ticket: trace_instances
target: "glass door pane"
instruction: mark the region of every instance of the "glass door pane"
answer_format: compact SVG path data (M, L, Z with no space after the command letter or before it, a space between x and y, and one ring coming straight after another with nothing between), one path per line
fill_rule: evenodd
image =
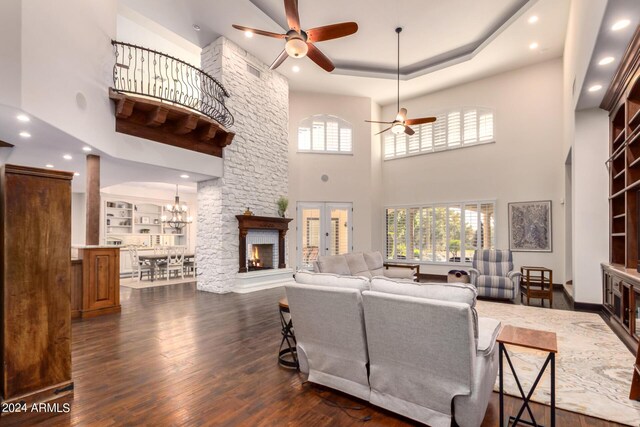
M301 206L299 210L299 223L298 227L300 231L299 246L299 260L301 268L313 268L313 261L316 261L320 251L321 231L321 207L303 207Z
M326 237L327 237L326 250L326 255L336 255L350 252L351 218L350 220L351 204L342 204L340 205L327 205L326 212L329 212Z

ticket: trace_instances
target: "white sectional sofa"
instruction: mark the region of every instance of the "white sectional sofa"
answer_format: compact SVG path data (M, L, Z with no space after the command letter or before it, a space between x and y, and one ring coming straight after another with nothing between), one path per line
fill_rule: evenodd
M477 317L475 310L476 289L472 286L461 284L416 284L406 280L393 280L383 277L350 277L301 271L296 274L297 283L285 286L296 335L301 372L308 373L309 381L339 390L433 427L450 426L453 420L461 427L475 427L481 425L498 372L498 355L496 339L501 326L498 320Z
M417 275L419 271L410 267L399 266L399 264L389 265L384 263L382 255L379 251L372 251L368 252L354 252L340 255L326 256L320 256L317 261L313 263L314 268L314 272L327 273L348 276L362 276L370 279L376 276L381 276L393 278L417 280Z

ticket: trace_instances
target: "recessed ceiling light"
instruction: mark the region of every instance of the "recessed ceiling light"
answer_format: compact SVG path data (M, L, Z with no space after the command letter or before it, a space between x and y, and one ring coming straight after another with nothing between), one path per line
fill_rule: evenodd
M589 93L590 92L594 92L598 91L602 89L602 85L597 84L588 88Z
M74 176L80 176L80 173L78 172L74 172Z
M31 134L29 132L23 131L19 133L19 137L20 136L24 138L30 138L31 136Z
M194 24L193 27L194 30L196 31L200 31L201 29L199 25Z
M540 45L536 42L534 42L529 45L529 47L532 51L533 50L537 49L539 46Z
M72 156L68 154L64 154L66 155L63 155L63 158L66 160L72 160Z
M244 33L247 38L252 38L254 34L252 31L245 31L245 33Z
M533 15L528 19L528 21L530 24L534 24L534 23L538 22L539 18L537 17L539 16Z
M91 152L92 150L93 149L87 146L86 146L81 149L86 152Z
M179 176L184 179L188 179L189 177L190 176L186 174L183 174Z
M614 57L608 56L610 57L605 57L601 59L598 63L600 65L607 65L615 61Z
M29 122L30 120L31 119L27 116L23 114L20 114L16 117L19 121L24 122Z
M292 67L292 71L297 73L298 72L300 71L300 67L297 65L295 65Z
M54 168L54 165L50 164L46 164L45 167L48 168Z
M630 24L630 20L626 19L624 19L616 22L611 28L612 31L617 31L625 28L629 26Z

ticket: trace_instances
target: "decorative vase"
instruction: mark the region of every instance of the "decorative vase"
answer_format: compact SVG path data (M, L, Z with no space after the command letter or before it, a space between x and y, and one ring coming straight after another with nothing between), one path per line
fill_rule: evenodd
M244 213L245 216L252 216L253 214L253 213L249 208L248 206Z

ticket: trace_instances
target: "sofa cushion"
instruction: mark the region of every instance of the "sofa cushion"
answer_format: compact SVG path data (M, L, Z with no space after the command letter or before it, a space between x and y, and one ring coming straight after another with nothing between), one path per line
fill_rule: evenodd
M469 284L457 283L437 283L419 284L405 280L393 280L388 278L378 277L374 277L371 281L371 290L386 293L438 300L465 303L470 306L473 314L474 322L474 336L478 338L477 312L475 307L477 296L477 291L475 287Z
M370 278L372 277L367 264L363 255L360 251L355 253L348 253L343 255L349 267L350 273L353 276L362 276Z
M501 276L479 275L476 280L476 287L492 288L501 289L506 289L510 290L514 288L514 284L509 278Z
M385 277L403 279L409 279L413 280L415 277L415 272L413 269L400 267L391 267L382 270Z
M298 284L305 284L321 286L355 289L362 291L370 289L370 282L368 278L364 277L358 277L346 275L339 275L328 273L315 273L304 270L299 270L295 275L295 279Z
M382 275L376 271L384 268L384 263L382 255L379 251L374 251L370 252L363 252L363 256L370 272L375 275ZM374 270L376 273L374 274Z
M350 269L344 256L342 255L337 255L333 256L320 256L318 259L318 266L319 272L324 273L329 273L341 275L351 275Z

